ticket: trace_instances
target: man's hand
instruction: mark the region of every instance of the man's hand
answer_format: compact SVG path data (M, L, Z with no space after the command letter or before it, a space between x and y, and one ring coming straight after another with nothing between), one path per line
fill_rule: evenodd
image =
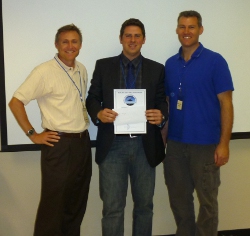
M38 144L43 144L53 147L53 142L59 142L60 136L58 136L57 132L51 131L45 131L39 134L35 132L33 135L29 136L29 137L33 143Z
M102 110L97 114L97 118L103 123L113 123L118 115L119 114L114 111L110 109L106 108Z
M220 167L221 166L226 164L229 160L229 146L227 145L218 144L218 145L215 151L214 158L216 166Z
M160 125L161 124L163 120L163 116L160 110L156 109L149 109L151 110L146 110L146 118L150 124Z

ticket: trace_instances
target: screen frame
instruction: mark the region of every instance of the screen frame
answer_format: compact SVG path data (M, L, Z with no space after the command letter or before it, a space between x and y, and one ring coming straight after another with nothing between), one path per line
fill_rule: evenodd
M8 136L6 110L9 109L6 105L5 79L4 57L3 31L3 27L2 6L2 0L0 0L1 7L0 12L1 15L0 20L0 39L1 37L0 51L1 55L0 56L0 75L2 79L0 81L0 126L1 152L8 152L29 151L37 151L41 150L41 145L33 144L8 145L8 139L7 134ZM232 132L231 140L238 139L250 139L250 132L234 132L233 134ZM92 147L96 147L96 142L95 140L91 140L91 145Z

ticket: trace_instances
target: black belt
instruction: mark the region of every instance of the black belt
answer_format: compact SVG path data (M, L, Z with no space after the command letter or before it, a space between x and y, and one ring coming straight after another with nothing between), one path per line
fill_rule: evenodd
M63 137L76 138L81 138L87 135L88 133L88 131L86 130L82 132L78 133L69 133L57 131L49 130L50 129L45 129L45 131L50 131L57 132L58 135Z

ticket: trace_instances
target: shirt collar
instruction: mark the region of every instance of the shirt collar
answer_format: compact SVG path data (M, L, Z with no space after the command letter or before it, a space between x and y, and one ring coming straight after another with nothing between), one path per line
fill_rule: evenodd
M137 68L140 63L142 59L142 55L141 54L137 57L131 61L122 53L121 53L120 57L122 62L126 68L129 63L129 62L133 62L132 63L134 66L134 68Z
M204 46L200 43L199 42L199 47L195 50L191 57L191 59L197 57L199 57L202 52L204 48ZM177 55L177 59L183 59L182 54L182 48L181 46Z
M56 61L60 63L61 64L57 66L61 67L62 66L67 72L70 71L78 71L79 69L79 67L76 60L75 61L75 68L71 67L69 67L66 65L59 59L58 54L57 52L55 55L55 57Z

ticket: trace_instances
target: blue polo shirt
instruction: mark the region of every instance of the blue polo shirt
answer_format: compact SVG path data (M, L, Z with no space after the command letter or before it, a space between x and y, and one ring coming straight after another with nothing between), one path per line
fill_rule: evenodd
M169 98L170 104L169 109L169 118L168 139L185 143L194 144L218 144L220 137L221 126L220 119L220 106L217 94L234 89L231 75L227 63L223 57L219 54L207 49L200 43L200 45L194 53L189 61L187 62L181 57L182 49L181 47L178 54L171 57L166 61L165 66L166 77L165 80L166 94ZM182 101L182 109L177 109L177 100Z

